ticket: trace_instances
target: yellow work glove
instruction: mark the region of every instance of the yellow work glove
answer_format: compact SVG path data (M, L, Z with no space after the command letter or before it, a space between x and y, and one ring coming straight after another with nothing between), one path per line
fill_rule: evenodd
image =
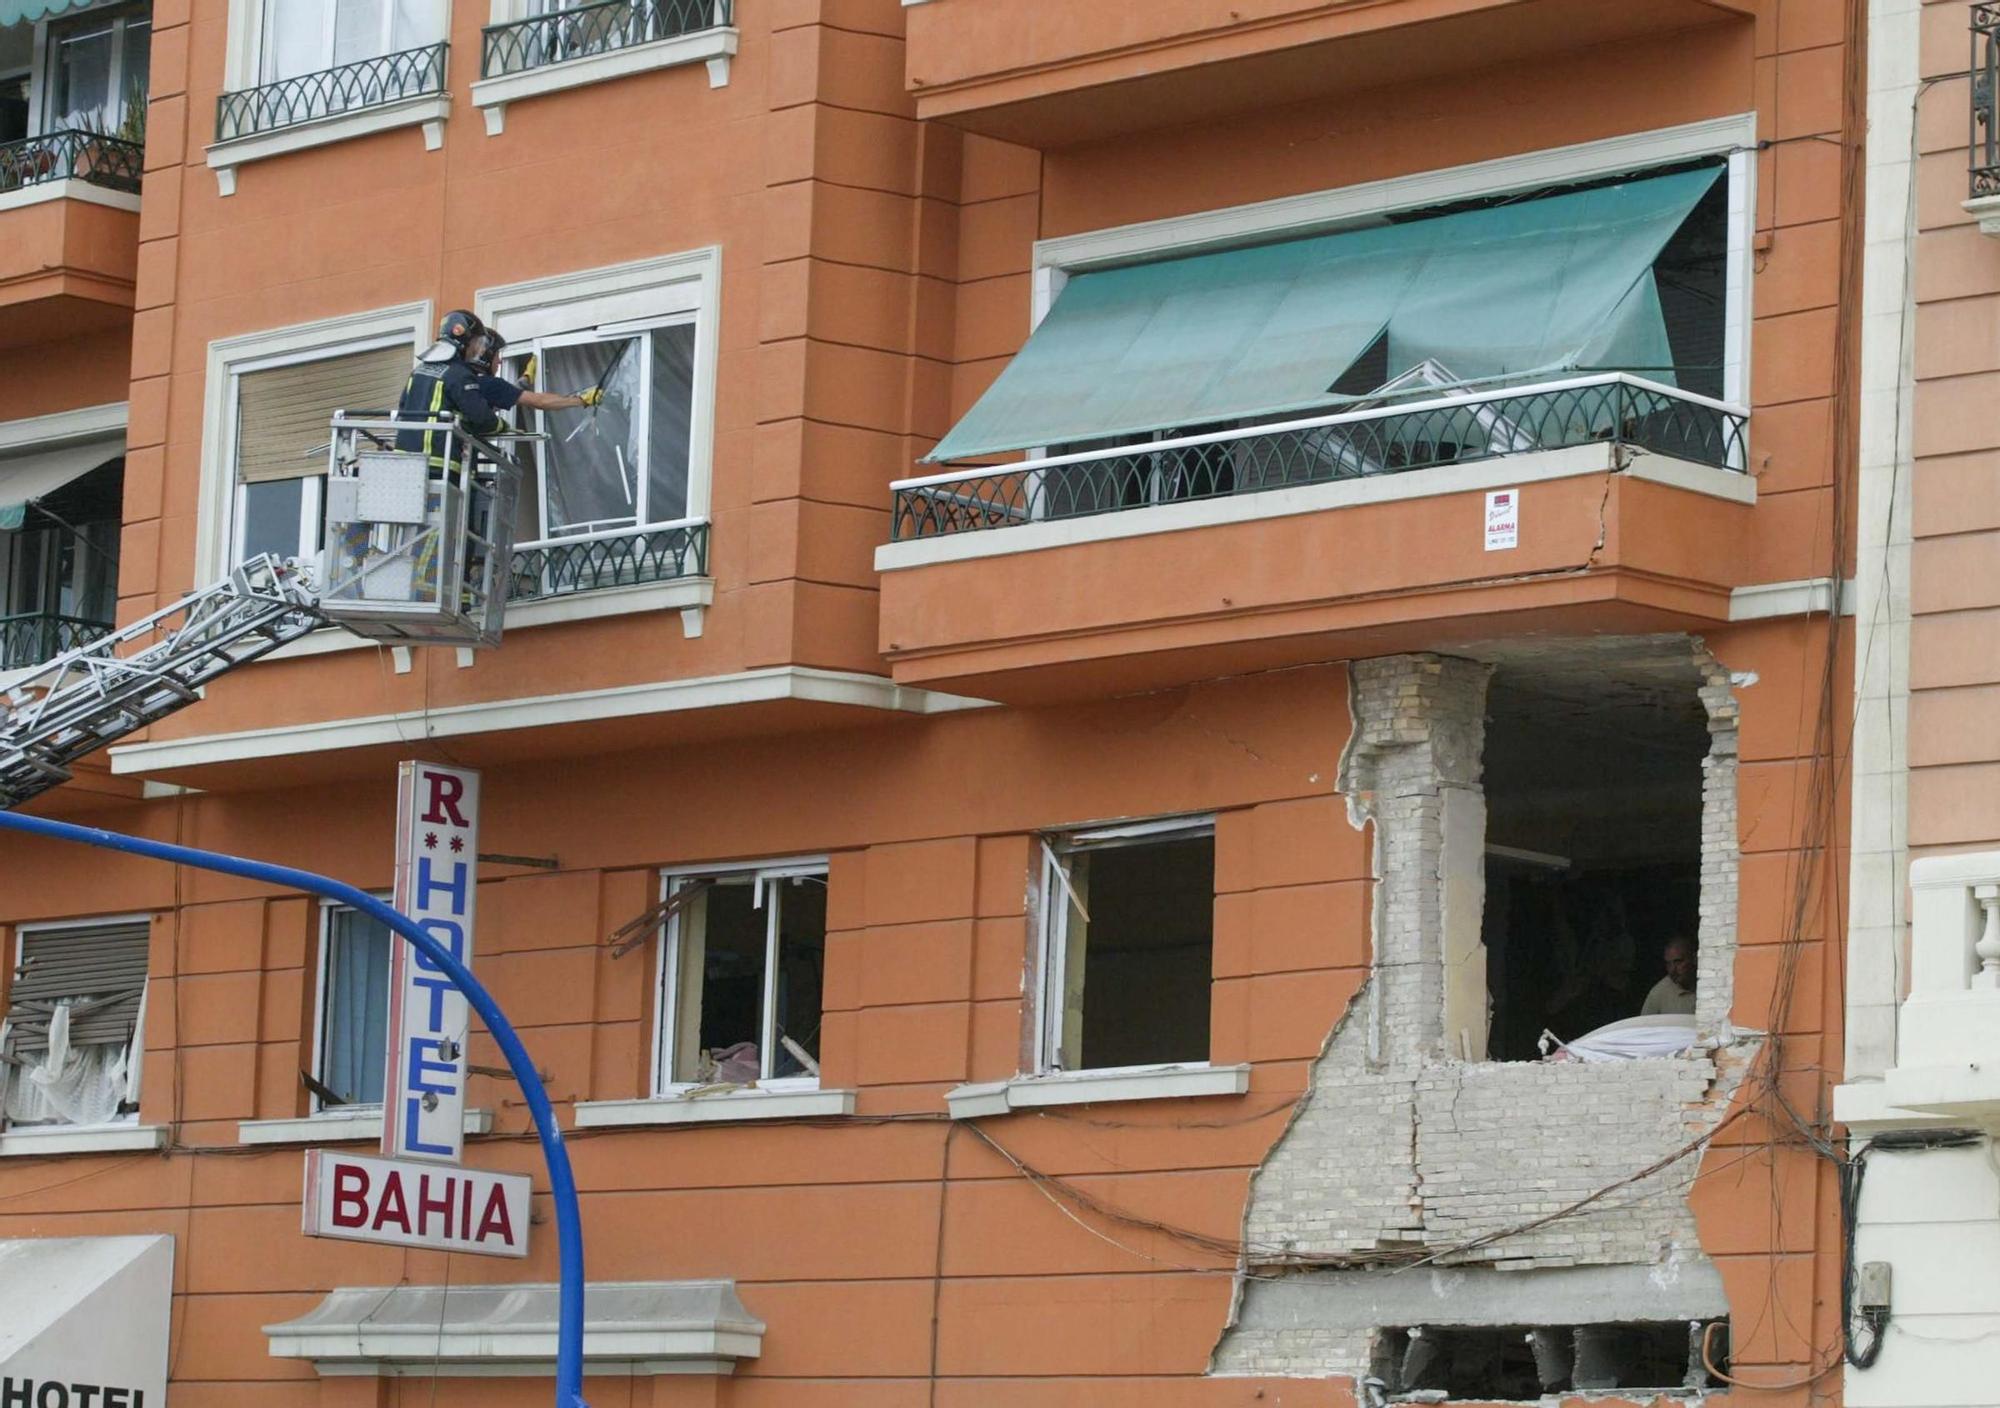
M602 388L594 387L577 393L579 398L585 407L596 408L604 399L605 394Z

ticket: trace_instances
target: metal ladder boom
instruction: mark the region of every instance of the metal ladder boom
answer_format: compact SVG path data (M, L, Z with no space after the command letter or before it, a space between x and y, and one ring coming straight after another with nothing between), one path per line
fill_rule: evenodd
M251 559L222 580L101 638L5 680L0 692L0 808L10 809L69 780L74 762L197 701L204 684L324 625L316 591L301 574L268 555Z

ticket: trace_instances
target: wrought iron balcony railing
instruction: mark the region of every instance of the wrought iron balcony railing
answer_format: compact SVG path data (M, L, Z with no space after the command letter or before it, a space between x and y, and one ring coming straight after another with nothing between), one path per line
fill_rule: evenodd
M1969 155L1970 166L1970 196L1975 199L2000 195L2000 4L1976 3L1971 6L1971 94Z
M532 543L515 549L509 601L517 603L603 589L669 581L707 573L708 524L699 522L635 529L624 529Z
M342 66L218 95L216 141L226 141L416 97L443 94L446 87L447 43L373 57Z
M0 669L13 670L39 664L63 653L97 640L111 631L113 623L49 613L18 613L0 616Z
M731 25L734 0L602 0L512 22L488 26L483 31L481 78L490 78Z
M1119 446L989 468L969 468L898 482L893 487L892 541L902 541L1120 511L1154 505L1347 480L1604 442L1740 472L1745 462L1746 410L1618 372L1550 383L1463 393L1316 417Z
M0 193L47 182L74 179L114 190L136 194L140 190L143 171L143 147L137 143L115 137L81 130L61 130L0 144Z

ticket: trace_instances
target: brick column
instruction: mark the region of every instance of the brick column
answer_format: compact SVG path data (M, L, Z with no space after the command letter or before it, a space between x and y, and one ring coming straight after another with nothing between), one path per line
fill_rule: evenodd
M1486 692L1492 666L1428 653L1356 661L1350 670L1354 732L1343 761L1340 786L1357 817L1374 821L1379 890L1369 1064L1394 1069L1464 1053L1481 1060L1485 1051L1485 971L1479 936L1483 897L1484 798L1480 784Z

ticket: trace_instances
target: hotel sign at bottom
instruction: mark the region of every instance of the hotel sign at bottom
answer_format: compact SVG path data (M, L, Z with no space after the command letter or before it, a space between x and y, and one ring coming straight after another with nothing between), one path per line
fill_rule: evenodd
M392 1160L314 1148L306 1154L303 1229L306 1235L513 1257L527 1256L531 1179L526 1175L498 1173L426 1162Z

